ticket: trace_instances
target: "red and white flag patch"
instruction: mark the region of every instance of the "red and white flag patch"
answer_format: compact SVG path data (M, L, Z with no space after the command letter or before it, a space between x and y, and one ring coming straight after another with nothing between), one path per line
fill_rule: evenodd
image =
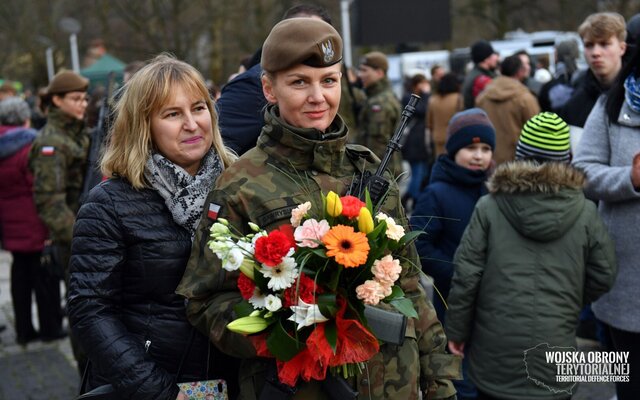
M55 147L53 146L43 146L41 149L41 154L47 156L51 156L55 154Z
M213 203L210 203L209 205L208 214L208 218L214 221L217 220L219 211L220 211L221 206L217 204Z

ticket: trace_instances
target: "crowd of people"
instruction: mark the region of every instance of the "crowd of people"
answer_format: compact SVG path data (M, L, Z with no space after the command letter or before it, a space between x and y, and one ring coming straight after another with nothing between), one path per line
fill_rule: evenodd
M420 235L404 249L399 285L415 309L401 344L383 343L359 375L336 379L357 399L571 399L573 383L548 386L557 379L557 369L541 354L527 352L539 345L576 349L576 335L598 340L603 349L629 354L629 383L616 382L618 400L640 397L639 350L640 320L635 246L640 192L640 122L640 15L628 21L613 11L590 15L578 28L588 69L577 69L578 42L558 42L553 72L522 50L501 60L491 43L482 39L470 45L472 65L463 78L439 65L408 78L404 97L397 98L388 79L389 59L379 50L361 55L354 72L343 66L343 42L325 9L307 4L289 8L254 55L243 62L243 69L216 93L196 68L167 54L131 64L123 85L111 98L104 98L108 133L100 149L99 166L89 165L90 139L89 80L68 70L54 76L40 99L42 113L6 87L0 101L0 222L2 248L12 253L11 288L17 343L24 346L35 340L51 341L70 336L85 397L99 392L123 399L188 399L187 389L177 384L222 379L228 399L309 399L340 398L326 382L310 379L292 387L279 382L275 359L259 356L252 338L225 328L236 317L242 297L237 271L229 272L208 244L212 224L222 220L234 231L249 234L250 222L268 231L284 229L296 205L331 192L350 194L355 177L376 174L382 159L390 159L382 176L389 186L377 209ZM401 151L385 154L412 94L421 97L399 138ZM82 184L91 167L98 167L105 179L92 189ZM35 292L39 331L33 326L31 296ZM61 308L60 280L66 285L66 309ZM425 276L434 294L424 288Z

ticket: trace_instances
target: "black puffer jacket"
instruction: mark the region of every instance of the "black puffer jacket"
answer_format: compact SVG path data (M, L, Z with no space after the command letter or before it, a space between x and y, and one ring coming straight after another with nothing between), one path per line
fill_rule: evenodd
M184 298L174 293L175 289L182 277L191 249L190 233L174 222L162 198L153 190L136 190L124 179L111 179L95 187L78 213L73 235L68 304L69 319L74 333L91 359L92 367L89 384L90 388L109 382L114 385L123 399L175 399L178 394L175 374L190 337L192 328L186 318ZM206 337L196 333L179 379L185 381L206 379L208 346Z

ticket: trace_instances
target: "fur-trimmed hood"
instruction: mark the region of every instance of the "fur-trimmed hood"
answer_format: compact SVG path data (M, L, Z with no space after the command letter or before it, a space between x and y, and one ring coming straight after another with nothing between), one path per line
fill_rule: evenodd
M568 164L553 162L539 164L532 161L513 161L507 163L501 164L489 180L488 187L490 193L556 193L562 189L582 189L585 183L585 177L583 173Z
M565 233L573 224L579 216L583 209L586 201L582 189L585 182L584 174L570 165L554 162L539 164L529 161L514 161L500 165L487 183L491 194L495 199L500 210L515 229L524 236L539 241L548 241L556 239Z

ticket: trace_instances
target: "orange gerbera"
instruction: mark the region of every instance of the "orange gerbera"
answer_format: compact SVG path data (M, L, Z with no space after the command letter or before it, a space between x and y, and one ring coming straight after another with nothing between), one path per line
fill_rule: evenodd
M346 267L357 267L365 263L370 249L366 235L361 232L355 232L352 226L336 225L324 236L322 240L327 249L327 255L335 258L335 261Z

